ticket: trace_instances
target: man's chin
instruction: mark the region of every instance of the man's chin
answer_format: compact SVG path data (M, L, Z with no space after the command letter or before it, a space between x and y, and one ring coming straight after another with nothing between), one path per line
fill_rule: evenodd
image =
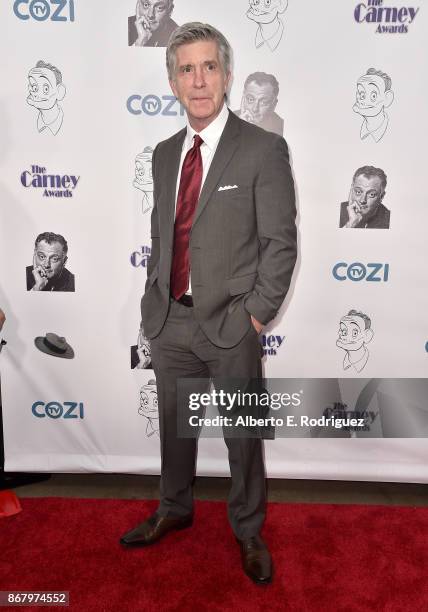
M247 17L252 20L256 22L256 23L265 24L271 23L276 18L276 14L269 13L267 14L262 14L256 15L250 8L247 12Z

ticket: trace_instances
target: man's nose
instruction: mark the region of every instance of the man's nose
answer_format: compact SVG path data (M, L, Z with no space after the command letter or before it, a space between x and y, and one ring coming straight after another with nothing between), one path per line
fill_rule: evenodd
M154 19L155 12L155 8L154 6L150 6L148 9L148 18L152 20Z
M194 73L194 86L199 88L205 86L205 79L203 71L204 70L200 67L196 67Z

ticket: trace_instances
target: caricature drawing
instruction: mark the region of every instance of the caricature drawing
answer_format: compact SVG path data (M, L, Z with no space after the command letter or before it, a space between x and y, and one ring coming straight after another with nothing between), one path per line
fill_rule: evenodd
M152 160L153 150L150 146L146 146L141 153L138 154L135 159L135 176L133 182L133 186L142 192L142 210L143 214L152 210L153 206L153 189L152 166Z
M155 380L149 380L147 384L141 387L140 392L140 407L138 411L139 414L147 419L146 432L146 436L150 437L155 434L159 435L159 423L158 402L156 382Z
M59 69L50 64L40 60L35 67L30 70L28 76L28 89L29 93L27 99L28 104L38 109L37 128L39 132L51 132L52 135L56 135L62 126L63 118L63 111L59 103L65 96L66 92L66 88L62 81L62 75Z
M255 40L255 44L256 48L260 48L265 43L271 51L275 50L279 44L283 35L284 27L280 14L284 13L288 5L288 0L250 0L250 7L245 15L258 24Z
M384 135L388 126L389 118L385 110L391 105L394 99L394 94L391 88L392 84L391 78L385 73L370 67L365 75L361 76L357 82L356 101L353 107L354 112L358 113L363 117L363 121L360 132L360 137L363 141L369 136L376 142L380 141Z
M360 372L364 369L369 357L369 352L366 346L372 339L374 335L371 325L371 319L365 314L359 311L353 309L340 319L339 336L336 342L337 346L345 351L345 356L343 362L343 369L346 370L352 366L356 372Z

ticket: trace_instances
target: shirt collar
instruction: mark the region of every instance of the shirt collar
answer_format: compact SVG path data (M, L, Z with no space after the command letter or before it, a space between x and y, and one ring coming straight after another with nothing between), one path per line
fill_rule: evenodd
M213 150L216 146L221 136L229 116L229 112L226 103L224 102L221 110L218 116L205 128L199 133L200 136L209 149ZM188 120L187 125L186 146L189 150L193 145L193 136L198 133L193 129Z
M381 139L386 131L388 124L388 116L386 112L383 121L379 127L374 130L370 131L367 123L367 119L364 120L362 124L360 133L361 139L365 139L370 134L377 143Z
M364 354L359 360L355 361L351 361L350 357L350 353L347 351L344 358L343 365L343 370L349 369L352 365L356 371L360 372L365 366L368 360L369 354L368 350L364 345Z
M274 34L269 38L264 37L261 24L259 26L256 33L255 44L256 48L260 47L265 43L267 44L271 51L275 50L279 43L281 39L283 34L284 26L282 20L278 17L278 23L277 28Z
M61 107L62 106L58 106L59 111L57 116L55 120L48 124L44 121L41 110L39 113L37 121L37 126L39 133L46 129L49 129L53 135L56 135L60 128L62 124L63 116L63 111Z

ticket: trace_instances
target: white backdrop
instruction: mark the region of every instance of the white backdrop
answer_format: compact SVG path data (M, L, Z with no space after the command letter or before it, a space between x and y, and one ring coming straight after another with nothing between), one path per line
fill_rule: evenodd
M150 246L150 212L142 213L142 192L133 186L136 156L185 125L177 102L169 109L165 99L160 110L141 102L146 95L170 96L162 47L128 47L127 19L135 13L135 0L63 0L62 21L51 18L59 3L48 0L4 1L0 5L1 48L3 85L0 92L1 172L0 304L8 318L3 334L8 343L0 358L7 471L67 471L159 473L159 439L140 410L140 389L155 377L150 369L130 369L130 346L136 344L140 321L140 300L146 277L145 261L143 250ZM412 21L402 13L408 32L378 31L395 25L387 21L395 12L381 9L402 7L396 0L377 3L379 22L356 22L357 0L292 0L280 18L285 28L277 49L255 46L257 24L246 16L248 1L176 0L172 18L179 24L196 20L211 23L224 33L234 49L234 75L229 108L239 110L245 77L258 70L274 75L280 84L276 112L284 121L284 135L289 145L297 187L300 255L289 294L279 316L262 334L284 339L275 354L264 357L265 376L304 378L423 378L427 376L427 314L426 232L428 213L424 184L426 165L428 72L426 68L428 22L422 1ZM424 439L314 439L306 437L265 442L268 475L282 477L428 482L428 450ZM347 200L354 170L367 164L384 169L388 179L384 203L391 212L390 229L347 230L338 228L340 203ZM67 267L75 276L76 292L35 292L26 290L25 268L32 264L35 237L46 230L65 236L69 246ZM361 116L353 111L357 81L371 66L390 75L395 99L387 111L390 122L382 139L360 138ZM58 134L37 130L37 110L27 103L29 71L41 59L59 68L67 94L59 103L65 115ZM375 336L369 346L370 357L363 371L343 370L343 351L336 346L340 318L353 308L369 315ZM21 174L35 165L46 168L46 174L80 176L72 197L46 197L41 189L21 185ZM201 439L197 472L211 476L229 473L223 440ZM49 332L65 336L76 353L73 360L57 359L37 350L33 339ZM382 264L380 281L336 279L331 270L338 263ZM34 402L84 403L83 418L64 418L64 411L33 414ZM383 280L384 265L389 264L389 280ZM360 18L374 10L361 8Z

